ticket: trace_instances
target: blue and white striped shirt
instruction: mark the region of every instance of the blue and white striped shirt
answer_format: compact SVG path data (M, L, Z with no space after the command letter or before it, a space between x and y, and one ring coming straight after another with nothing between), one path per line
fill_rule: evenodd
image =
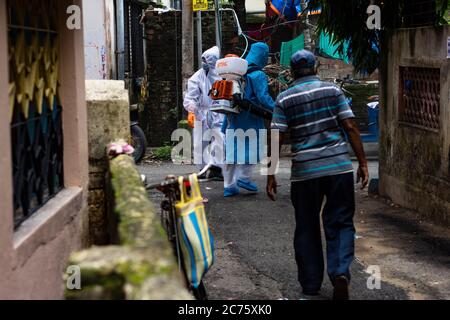
M342 120L355 117L341 89L334 84L322 81L316 76L308 76L295 81L290 88L279 94L273 116L271 128L285 132L290 131L292 155L293 154L291 174L291 180L298 181L313 179L325 176L335 175L354 171L349 157L347 144L341 123Z

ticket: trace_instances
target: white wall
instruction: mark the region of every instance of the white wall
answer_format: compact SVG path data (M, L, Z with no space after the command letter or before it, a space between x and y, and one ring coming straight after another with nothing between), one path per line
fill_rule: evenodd
M113 79L115 76L116 65L115 60L115 31L114 8L114 0L83 0L83 23L84 33L85 55L85 65L86 79L92 80L107 79Z
M106 16L106 26L107 44L109 39L110 46L109 53L109 59L110 73L111 79L116 79L116 57L115 53L116 49L116 32L115 9L114 0L105 0Z

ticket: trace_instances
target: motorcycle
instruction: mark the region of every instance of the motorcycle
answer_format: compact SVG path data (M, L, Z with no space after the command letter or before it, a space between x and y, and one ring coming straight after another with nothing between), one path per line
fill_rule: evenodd
M145 154L147 147L147 142L144 131L140 128L138 122L136 121L131 121L130 123L131 139L131 145L135 150L133 154L133 157L136 163L140 162L145 155ZM132 104L131 109L132 112L134 107L134 106Z
M375 95L368 98L367 108L368 118L368 132L361 133L361 137L362 141L366 143L373 142L378 142L379 136L379 124L378 120L379 110L379 95ZM335 83L340 86L341 90L343 91L350 106L352 109L353 99L353 93L343 87L346 84L358 84L362 82L356 80L352 80L349 75L346 77L341 79L339 78L335 79Z

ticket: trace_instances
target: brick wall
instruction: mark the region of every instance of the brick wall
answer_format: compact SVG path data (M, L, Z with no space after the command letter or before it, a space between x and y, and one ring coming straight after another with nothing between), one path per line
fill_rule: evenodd
M170 142L172 133L177 127L177 123L182 119L185 112L182 106L183 98L183 93L181 71L181 11L171 11L159 14L155 11L147 11L144 19L147 42L146 56L147 60L146 73L148 81L148 98L139 111L139 122L146 135L150 147L162 146ZM223 12L222 24L223 53L243 53L238 49L243 46L236 35L234 21L231 12ZM215 45L215 35L214 12L202 12L202 29L203 51ZM195 40L195 66L197 70L196 38Z
M318 57L319 65L318 73L321 78L325 80L332 80L336 78L343 78L349 75L354 79L367 80L378 80L378 69L370 75L363 75L355 73L354 68L352 64L346 64L344 61L335 59L329 59L322 57Z
M181 113L182 100L181 59L181 11L173 11L162 14L152 11L147 11L145 21L145 32L147 40L146 56L147 58L146 75L148 80L148 98L145 102L139 113L139 121L140 125L146 134L149 146L161 146L170 141L171 133L176 126Z

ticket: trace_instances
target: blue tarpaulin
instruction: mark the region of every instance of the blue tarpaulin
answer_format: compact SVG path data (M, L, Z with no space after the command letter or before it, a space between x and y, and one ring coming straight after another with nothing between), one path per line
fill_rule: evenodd
M342 55L337 51L338 47L338 44L334 44L333 41L333 37L326 33L322 32L321 33L319 39L319 53L322 54L331 58L343 60L346 64L350 62L347 54L348 52L349 44L348 40L344 42L344 54Z
M280 52L280 64L283 66L290 66L290 61L291 57L295 52L299 50L304 49L304 36L303 34L290 41L286 42L282 42Z

